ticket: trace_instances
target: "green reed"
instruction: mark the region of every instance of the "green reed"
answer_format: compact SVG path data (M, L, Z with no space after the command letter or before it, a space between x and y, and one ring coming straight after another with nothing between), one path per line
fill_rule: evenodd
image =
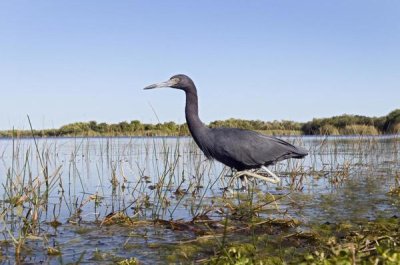
M229 173L229 169L216 167L217 163L206 160L193 141L183 145L179 138L171 145L165 137L159 141L154 138L150 139L131 138L121 144L117 138L71 138L73 148L65 161L61 161L59 154L61 147L50 139L33 139L29 143L19 138L13 138L11 142L11 157L3 187L3 197L0 206L0 231L5 239L13 245L15 254L19 255L29 248L29 242L40 238L45 246L49 244L46 237L49 225L55 229L60 225L67 223L77 225L87 222L103 223L110 216L122 213L130 220L140 220L153 221L167 218L171 221L177 219L178 212L186 211L187 218L192 218L193 222L202 218L209 218L224 222L239 221L250 226L251 237L256 238L256 223L272 213L291 218L287 213L279 211L281 197L270 194L265 195L262 184L250 181L244 190L240 181L236 181L232 187L227 187L229 182L225 176ZM310 146L310 154L307 160L290 160L277 164L273 168L282 178L282 183L277 186L269 186L269 189L284 190L286 194L293 192L302 192L315 181L325 177L332 188L338 187L363 170L375 174L371 165L388 163L384 169L396 176L399 170L392 162L398 158L399 140L390 140L392 152L385 156L380 155L385 151L376 139L364 137L349 139L328 137L320 139ZM87 186L89 179L99 181L99 187L94 191ZM224 241L221 245L222 253L229 254L230 246ZM297 144L302 145L303 138L294 138ZM5 147L2 157L8 154ZM224 188L228 188L224 194L220 191ZM250 244L257 245L255 239Z

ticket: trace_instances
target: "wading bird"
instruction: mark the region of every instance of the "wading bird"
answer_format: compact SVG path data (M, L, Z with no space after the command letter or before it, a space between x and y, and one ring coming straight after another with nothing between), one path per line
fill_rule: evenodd
M188 76L180 74L171 77L168 81L147 86L143 89L151 89L163 87L169 87L179 89L184 91L186 95L186 99L185 114L188 127L193 138L206 157L211 159L213 158L231 168L236 169L236 174L232 177L239 177L246 176L258 178L273 183L277 183L281 180L266 167L276 163L276 162L290 158L304 158L309 152L303 148L297 147L280 139L262 134L254 131L235 128L207 128L201 121L198 115L198 100L197 91L194 83ZM261 174L269 174L270 178Z

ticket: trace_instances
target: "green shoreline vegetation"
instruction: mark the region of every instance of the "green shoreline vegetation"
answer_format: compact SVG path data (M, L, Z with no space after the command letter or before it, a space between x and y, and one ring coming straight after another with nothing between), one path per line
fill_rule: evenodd
M218 120L210 123L208 127L234 127L259 131L271 135L371 135L394 134L400 133L400 109L396 109L385 116L379 117L371 117L356 115L350 115L346 114L329 118L316 118L305 123L285 120L268 122L259 120L254 120L230 119L222 121ZM186 136L190 134L186 123L182 124L178 124L174 122L167 122L155 124L150 124L142 123L136 119L130 122L124 121L116 124L98 123L96 121L82 122L78 122L65 125L57 129L32 130L12 130L0 131L0 137L30 137L33 135L39 137L50 137L109 136Z

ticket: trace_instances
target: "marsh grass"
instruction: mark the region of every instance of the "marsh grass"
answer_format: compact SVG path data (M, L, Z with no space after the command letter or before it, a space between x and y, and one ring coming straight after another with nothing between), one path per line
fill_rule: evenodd
M377 128L371 125L348 125L340 131L342 132L340 133L347 135L379 135L379 132Z
M377 174L394 176L387 183L387 193L396 198L399 185L398 149L400 144L397 138L377 138L359 136L355 138L331 137L310 138L302 137L292 137L287 140L298 145L307 146L311 155L304 160L288 160L274 166L273 170L282 177L282 183L277 186L269 186L256 180L250 180L246 186L238 179L228 188L230 170L215 162L207 161L194 143L187 138L70 138L60 141L52 139L29 139L15 138L0 147L0 151L5 171L5 177L2 183L3 191L0 207L0 230L3 242L12 245L2 254L9 258L15 254L15 261L36 255L42 257L62 257L66 254L60 232L72 224L82 237L92 236L96 229L84 229L87 224L93 225L102 231L124 228L136 231L145 228L149 230L159 228L192 234L191 239L182 242L195 244L184 249L181 244L175 244L176 248L168 250L169 260L176 262L195 260L201 263L220 264L275 262L291 261L320 262L322 257L333 260L345 252L365 260L360 255L365 249L357 248L351 249L346 241L336 241L333 249L326 238L322 239L312 231L303 232L307 224L303 216L298 214L307 202L298 200L300 194L304 200L307 195L321 190L313 191L315 185L322 183L331 191L339 190L355 178L374 178ZM82 249L82 256L77 256L75 262L90 257L106 262L111 260L135 265L136 259L124 258L88 249ZM385 255L391 260L398 241L389 239L382 248L375 244L368 257L381 259ZM308 245L297 255L294 249L304 242ZM145 239L149 237L147 232L142 231L138 237ZM150 249L158 248L153 245Z

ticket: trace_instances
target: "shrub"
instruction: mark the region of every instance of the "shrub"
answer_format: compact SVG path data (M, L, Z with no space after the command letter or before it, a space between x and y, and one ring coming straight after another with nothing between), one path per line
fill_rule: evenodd
M324 135L338 135L340 134L338 129L334 126L329 124L327 124L323 125L323 126L319 128L319 134Z
M351 135L379 135L379 132L374 126L370 125L359 125L353 124L355 125L348 125L343 129L341 131L342 134Z

